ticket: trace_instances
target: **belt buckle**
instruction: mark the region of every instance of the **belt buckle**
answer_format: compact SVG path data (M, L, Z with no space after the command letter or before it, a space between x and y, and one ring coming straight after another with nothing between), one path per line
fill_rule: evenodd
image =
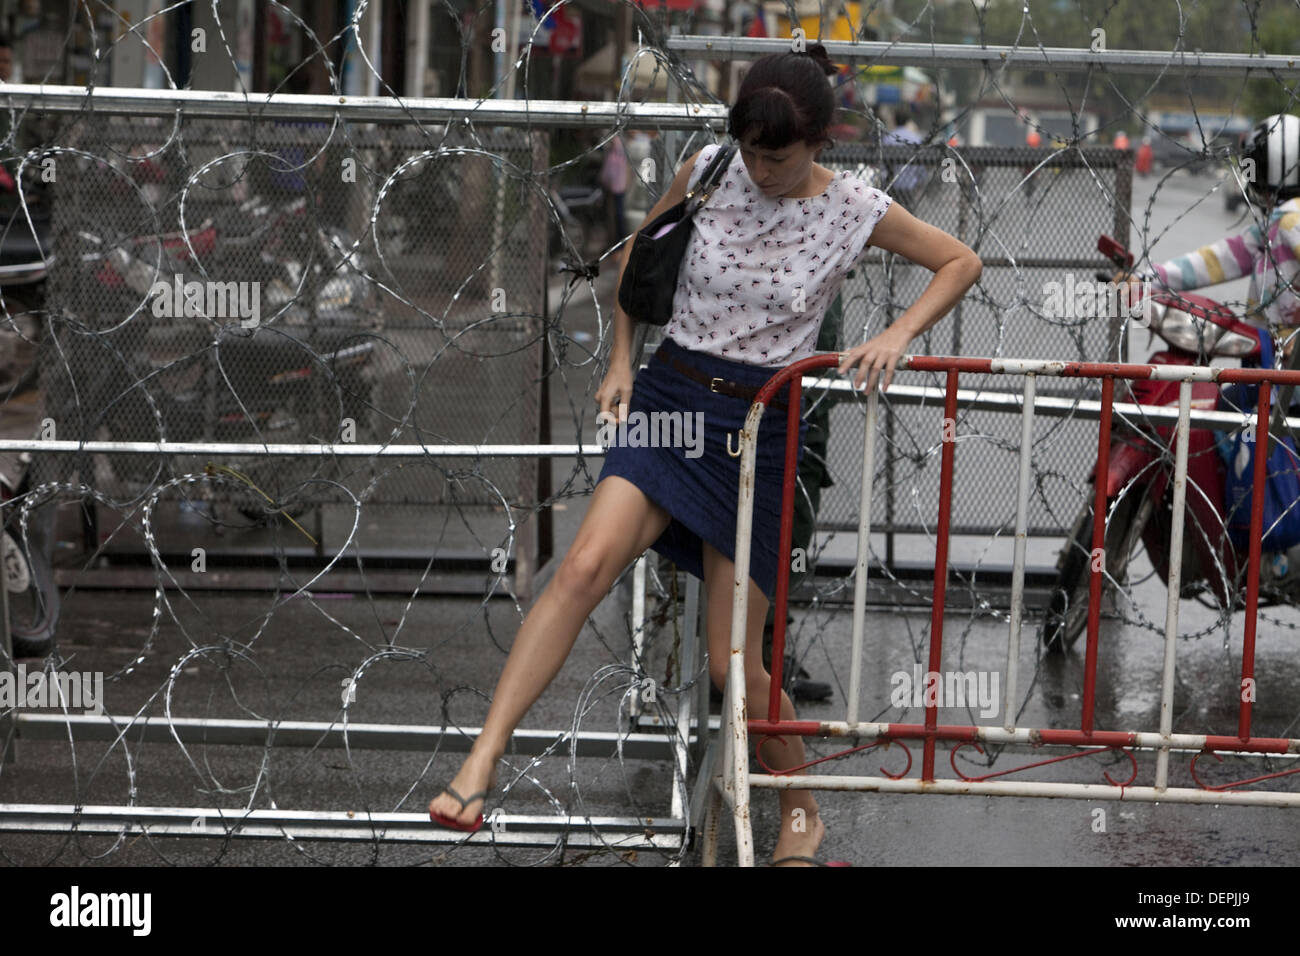
M710 384L710 391L717 393L719 391L717 386L725 381L720 377L712 377Z

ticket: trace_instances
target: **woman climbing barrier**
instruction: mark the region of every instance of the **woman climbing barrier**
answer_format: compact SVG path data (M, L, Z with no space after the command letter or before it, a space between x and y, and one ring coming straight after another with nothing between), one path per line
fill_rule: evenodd
M824 313L846 276L870 244L930 269L935 274L925 291L882 333L842 354L839 372L856 369L855 386L886 388L909 343L944 317L981 277L980 259L957 239L917 219L859 178L823 167L814 160L827 145L835 98L826 77L838 74L820 43L803 52L768 55L753 63L729 112L728 134L740 145L719 183L694 219L694 231L679 273L666 339L633 384L633 320L617 307L608 371L595 397L601 413L623 420L663 413L702 416L703 436L698 448L646 441L612 443L579 533L550 582L523 621L498 683L482 731L456 776L429 804L433 821L462 831L479 829L499 759L519 722L560 670L585 621L629 564L650 547L705 581L711 680L723 687L729 656L739 462L726 451L727 435L739 431L755 392L781 367L812 354ZM745 685L751 709L768 700L769 678L761 659L762 627L775 587L786 415L766 418L759 439L750 573ZM782 791L776 862L811 864L825 832L811 791ZM646 218L646 224L683 199L721 146L708 146L691 156ZM805 762L802 738L784 736L764 743L767 764L780 770ZM794 720L793 706L783 693L780 717ZM769 406L781 411L788 387Z

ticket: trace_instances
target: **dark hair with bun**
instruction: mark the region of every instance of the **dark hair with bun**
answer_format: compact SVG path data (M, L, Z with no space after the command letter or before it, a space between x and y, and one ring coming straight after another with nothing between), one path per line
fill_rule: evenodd
M821 43L811 43L800 53L790 52L767 55L757 60L745 76L729 114L728 133L738 141L755 128L760 129L756 144L765 148L778 149L800 140L814 146L831 143L827 133L835 107L834 94L826 78L839 72Z

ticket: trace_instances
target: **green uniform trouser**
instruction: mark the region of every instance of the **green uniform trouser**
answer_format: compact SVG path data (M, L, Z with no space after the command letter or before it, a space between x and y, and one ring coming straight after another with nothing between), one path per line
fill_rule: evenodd
M826 462L831 402L823 398L809 415L802 459L798 471L799 482L796 488L791 549L802 549L803 560L796 566L806 569L801 571L792 570L790 578L791 594L808 576L810 562L809 549L816 521L822 489L832 485ZM829 307L823 320L815 348L823 352L837 350L842 316L842 298L838 294ZM768 610L763 646L764 667L771 667L772 629L775 617L774 602Z

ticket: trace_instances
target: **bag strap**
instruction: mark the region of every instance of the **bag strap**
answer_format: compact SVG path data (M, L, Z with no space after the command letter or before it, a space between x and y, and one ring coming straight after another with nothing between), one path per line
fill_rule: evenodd
M1293 386L1275 385L1269 424L1270 436L1281 446L1285 446L1285 439L1290 438L1294 443L1297 437L1286 423ZM1260 347L1259 367L1265 369L1295 370L1300 367L1300 347L1294 349L1289 361L1276 363L1271 328L1255 328Z
M1256 333L1260 346L1260 354L1259 367L1266 369L1274 369L1274 358L1272 338L1270 330L1263 328L1256 328Z
M737 148L733 145L719 148L694 187L688 191L686 198L689 204L703 190L702 196L690 206L692 213L706 202L729 166L731 158Z

